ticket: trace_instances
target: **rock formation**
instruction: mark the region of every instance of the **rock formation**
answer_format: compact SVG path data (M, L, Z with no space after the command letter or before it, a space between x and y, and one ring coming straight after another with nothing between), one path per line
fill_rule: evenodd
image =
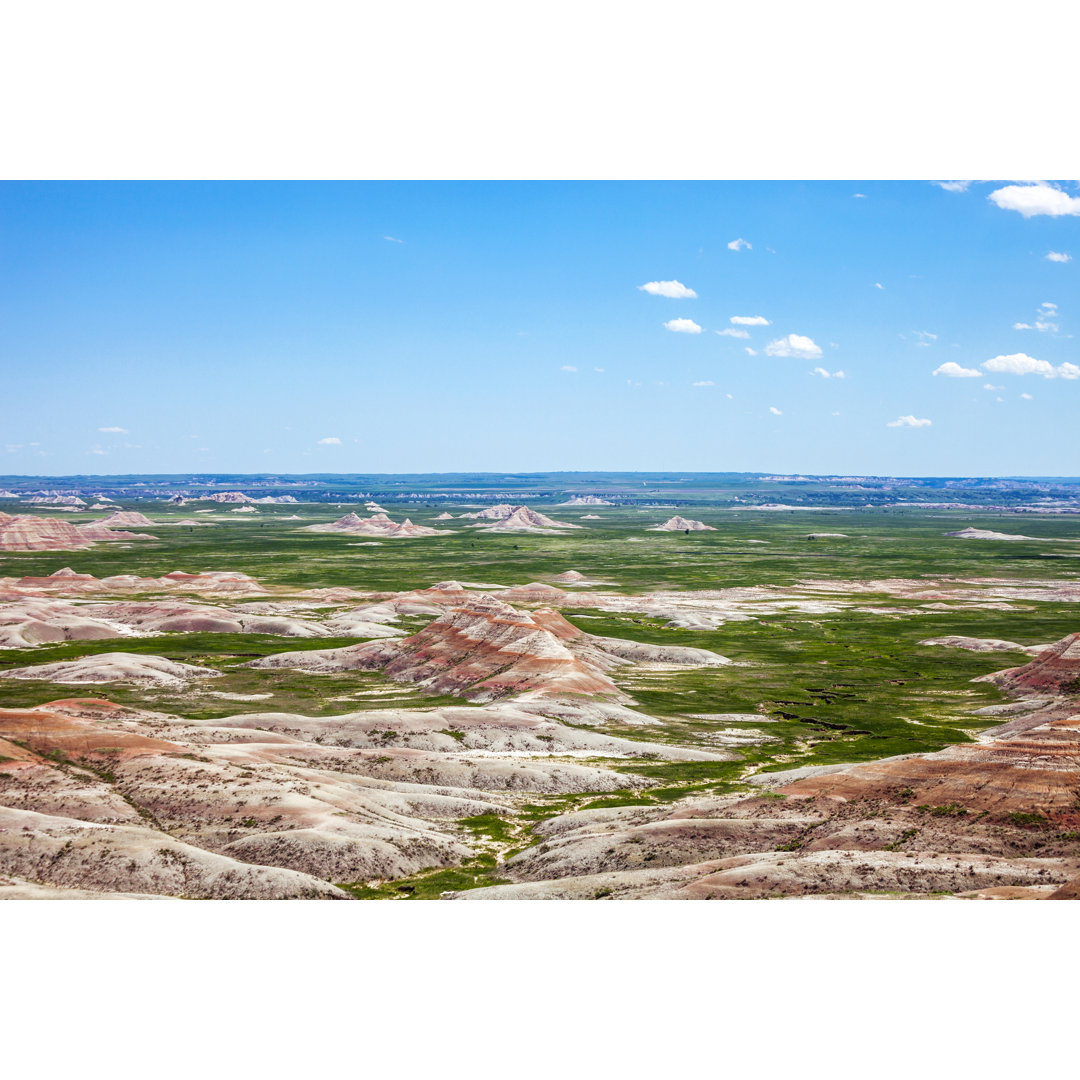
M680 516L674 516L662 524L652 527L647 531L716 531L714 527L708 526L699 521L684 518Z
M108 517L96 524L107 528L126 527L153 527L157 524L139 512L125 511L115 511Z
M95 654L71 660L30 666L3 671L3 679L48 681L63 684L137 683L165 687L179 687L192 680L221 676L221 671L177 662L159 656L116 652Z
M490 524L484 523L472 527L499 533L526 532L549 533L561 530L583 528L579 525L554 520L523 505L515 506L494 507L480 514L463 516L483 517L491 520ZM500 512L498 516L494 516L496 511Z
M124 541L157 538L149 535L114 531L103 524L94 522L79 526L63 521L31 515L9 515L0 513L0 550L15 551L77 550L85 548L98 541Z
M652 645L587 635L550 608L526 613L488 595L472 596L410 637L336 649L281 653L249 662L246 666L257 668L287 667L318 673L355 669L382 670L391 679L414 683L433 694L458 694L473 700L485 701L528 692L554 697L570 695L599 696L627 700L604 672L625 663L646 662L692 666L725 664L728 660L706 650Z
M301 531L340 533L346 533L394 538L404 538L442 535L446 535L450 530L441 530L413 524L407 517L402 523L397 523L384 513L378 513L368 518L362 518L354 512L346 515L331 523L306 526Z

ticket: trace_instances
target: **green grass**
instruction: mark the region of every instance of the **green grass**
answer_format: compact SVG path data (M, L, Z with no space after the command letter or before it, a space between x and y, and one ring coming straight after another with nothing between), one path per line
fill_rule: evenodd
M443 892L467 890L509 883L495 875L496 859L490 855L480 855L457 867L428 871L406 878L382 883L372 886L362 883L338 883L339 887L350 893L354 898L364 900L404 899L413 900L438 900Z

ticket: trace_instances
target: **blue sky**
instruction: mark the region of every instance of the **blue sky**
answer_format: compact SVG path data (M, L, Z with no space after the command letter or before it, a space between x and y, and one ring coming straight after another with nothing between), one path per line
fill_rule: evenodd
M525 471L545 469L616 469L944 475L1079 475L1080 352L1074 339L1080 257L1080 194L1074 184L867 182L671 183L7 183L0 185L0 337L4 407L0 416L0 473Z

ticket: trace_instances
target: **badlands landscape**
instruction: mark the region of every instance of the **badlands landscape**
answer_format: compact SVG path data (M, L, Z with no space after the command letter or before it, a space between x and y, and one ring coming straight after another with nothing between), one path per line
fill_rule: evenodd
M191 478L0 479L0 898L444 899L1080 898L1080 489L1071 484L908 482L881 479L572 474L531 477Z

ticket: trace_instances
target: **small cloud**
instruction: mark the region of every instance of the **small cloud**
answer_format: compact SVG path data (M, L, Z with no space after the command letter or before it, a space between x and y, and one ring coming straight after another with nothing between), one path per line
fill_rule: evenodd
M101 456L105 456L109 453L100 447L96 446L86 452L91 455Z
M838 411L834 411L830 414L833 416L839 416L842 414Z
M103 433L118 434L129 434L128 430L118 426L98 427L99 432Z
M1044 256L1044 258L1049 261L1059 263L1067 263L1072 261L1072 256L1066 253L1051 251Z
M1059 330L1059 324L1049 321L1058 315L1057 304L1053 302L1042 302L1036 313L1035 323L1015 322L1012 327L1017 330L1032 330L1055 333Z
M968 180L963 180L955 181L931 181L931 183L947 191L961 193L966 191L974 181Z
M774 415L782 415L782 411L774 406L769 406L769 412Z
M640 290L652 295L675 299L690 299L697 298L698 293L676 280L668 281L652 281L637 287Z
M810 374L828 379L828 378L845 379L846 377L844 370L839 370L830 373L827 369L820 367L815 367Z
M929 347L939 336L929 332L921 331L913 331L917 339L916 346Z
M734 325L743 326L766 326L771 325L770 321L762 316L757 315L755 316L732 316L729 321Z
M860 193L853 193L852 198L863 199L867 198L867 195Z
M719 336L727 336L735 338L744 339L749 338L749 331L738 327L731 327L715 331Z
M754 356L758 355L758 351L750 347L745 348L746 353L750 356Z
M571 373L578 373L578 368L573 365L562 365L560 368L561 371Z
M744 239L740 237L732 241L727 244L728 249L738 252L742 249L751 249L752 245Z
M730 400L733 399L733 394L729 393L726 393L726 398Z
M888 422L886 426L895 428L904 427L918 428L931 426L932 422L930 419L921 418L917 418L913 415L910 414L898 417L896 420Z
M1080 197L1071 196L1056 186L1041 181L1032 184L1016 185L1009 185L991 192L987 198L1000 208L1016 211L1026 218L1037 216L1080 216Z
M342 445L341 439L337 437L325 437L318 440L317 445Z
M404 242L403 240L385 234L382 238L386 241L392 242L400 244Z
M985 383L983 387L984 390L989 391L1000 391L1005 388L1002 386L997 386L989 383Z
M883 284L879 283L874 283L874 287L880 290L883 290L884 288Z
M1033 395L1026 393L1021 393L1020 398L1024 400L1033 400Z
M692 320L687 318L678 318L667 321L663 324L664 328L672 332L679 333L700 334L702 331L702 327Z
M599 373L605 373L606 369L602 367L598 367L594 366L593 371Z
M954 361L950 361L942 364L931 373L936 376L940 375L951 378L965 378L980 377L981 373L976 369L964 367Z
M765 348L766 355L780 357L792 357L804 359L819 359L822 355L822 350L811 338L793 333L771 342Z
M715 386L715 382L707 380L697 381L692 383L692 387L711 387Z

